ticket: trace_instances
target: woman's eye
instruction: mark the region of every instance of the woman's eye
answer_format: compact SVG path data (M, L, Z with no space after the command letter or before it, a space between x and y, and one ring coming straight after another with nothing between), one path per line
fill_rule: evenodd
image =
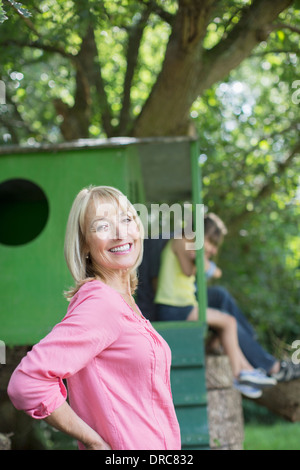
M128 223L132 222L132 218L128 217L127 217L121 220L123 221L121 222Z
M101 231L105 231L108 230L109 226L108 224L99 224L96 226L96 230L97 232Z

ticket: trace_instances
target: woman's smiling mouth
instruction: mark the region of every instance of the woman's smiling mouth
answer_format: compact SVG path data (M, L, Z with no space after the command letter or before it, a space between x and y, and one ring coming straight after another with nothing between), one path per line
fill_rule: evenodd
M112 253L118 253L122 254L123 253L127 253L131 250L132 244L133 243L125 243L127 244L119 245L108 250Z

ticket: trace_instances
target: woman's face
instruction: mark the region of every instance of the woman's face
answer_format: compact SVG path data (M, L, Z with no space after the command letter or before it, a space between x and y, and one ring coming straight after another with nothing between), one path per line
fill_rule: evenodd
M139 255L141 247L141 235L138 226L133 217L133 213L126 209L126 205L119 206L103 201L104 202L91 203L86 215L86 232L87 250L93 260L100 266L110 269L119 270L132 268L135 264Z

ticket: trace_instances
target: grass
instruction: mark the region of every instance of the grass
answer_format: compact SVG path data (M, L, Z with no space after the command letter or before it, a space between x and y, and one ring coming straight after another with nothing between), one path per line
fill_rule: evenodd
M300 450L300 423L289 423L286 422L269 425L245 425L245 433L244 450Z
M244 450L300 450L300 422L293 423L285 420L273 414L265 408L258 405L253 402L247 400L243 400L243 404L245 425L245 431Z

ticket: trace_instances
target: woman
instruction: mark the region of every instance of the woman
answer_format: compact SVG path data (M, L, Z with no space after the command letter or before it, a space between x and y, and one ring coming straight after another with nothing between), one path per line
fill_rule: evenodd
M187 249L190 240L183 237L170 240L162 252L161 263L158 280L158 286L155 298L157 309L158 319L162 321L186 320L195 322L198 318L198 305L195 293L195 280L196 268L194 260L195 258L195 251ZM208 326L212 329L217 332L218 336L226 354L228 355L234 378L234 385L238 389L245 395L252 398L256 398L260 397L262 393L261 388L271 386L277 384L274 378L268 377L262 372L253 368L243 354L239 346L238 341L236 320L231 316L218 310L208 307L206 316Z
M44 419L51 425L78 440L80 449L98 450L119 449L180 449L180 433L171 395L170 382L170 350L166 343L143 316L137 307L132 295L137 284L136 269L142 258L143 227L134 208L123 194L111 187L101 186L84 189L76 196L68 220L65 242L65 255L68 266L76 284L66 295L70 302L66 316L39 344L35 345L13 373L8 388L8 393L16 408L22 409L34 418ZM63 379L67 380L70 406L66 403L67 393Z

